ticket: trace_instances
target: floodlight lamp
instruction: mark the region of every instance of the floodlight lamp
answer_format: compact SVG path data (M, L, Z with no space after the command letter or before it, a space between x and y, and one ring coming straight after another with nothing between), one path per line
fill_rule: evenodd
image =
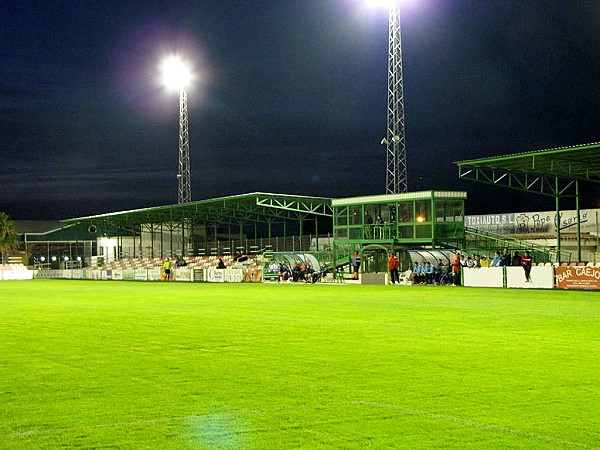
M40 262L44 262L45 261L45 257L44 256L40 256L39 259Z
M395 134L392 138L392 142L396 143L400 142L400 136L396 135Z
M63 260L66 262L69 261L69 257L68 256L64 256Z
M385 8L390 9L398 5L399 4L401 0L367 0L367 3L371 6L375 8Z
M418 216L416 219L417 222L419 223L423 223L425 221L425 217L421 216Z
M77 256L76 260L79 262L81 262L82 258L79 256Z
M173 55L163 60L162 65L163 82L166 86L171 88L182 89L187 85L188 85L191 79L191 72L177 55Z
M51 259L52 262L56 262L57 261L57 257L56 256L52 256Z

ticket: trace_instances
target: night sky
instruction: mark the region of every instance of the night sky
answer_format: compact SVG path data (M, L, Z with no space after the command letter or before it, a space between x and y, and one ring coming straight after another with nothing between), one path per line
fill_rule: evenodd
M15 219L56 219L176 203L178 159L178 93L161 87L160 62L169 53L178 53L193 65L195 81L189 89L190 144L193 200L258 191L336 197L385 193L385 147L379 144L386 130L388 11L367 7L364 0L328 0L60 1L0 0L0 209ZM454 161L600 141L600 2L596 0L547 1L521 0L406 0L402 6L402 35L409 190L453 189L468 190L468 214L554 209L554 200L459 180ZM600 207L598 187L584 185L583 207Z

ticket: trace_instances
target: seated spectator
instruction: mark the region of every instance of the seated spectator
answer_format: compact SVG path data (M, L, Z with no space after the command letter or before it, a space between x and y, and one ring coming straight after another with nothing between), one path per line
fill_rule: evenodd
M512 258L511 266L521 266L522 259L518 251L515 251L514 255Z
M292 281L294 282L298 282L302 276L302 270L301 266L299 262L296 262L296 263L293 269L292 270Z
M420 284L422 283L424 279L423 274L423 269L421 265L416 261L415 260L414 265L412 271L413 280L413 284Z
M286 265L282 263L279 263L279 281L286 281L290 279L292 275L291 272L290 268Z
M501 259L499 265L502 266L510 266L511 264L511 255L509 251L505 248L503 251Z
M187 266L187 264L186 260L182 257L181 258L177 256L176 262L176 266L178 267L182 267Z
M427 284L431 284L434 282L435 270L434 266L432 266L430 262L425 262L424 265L423 272L425 277L424 282Z
M496 251L493 259L490 264L490 267L496 267L500 266L500 264L502 257L499 251Z
M225 263L224 263L222 258L219 258L219 262L217 266L217 269L226 269L226 267Z

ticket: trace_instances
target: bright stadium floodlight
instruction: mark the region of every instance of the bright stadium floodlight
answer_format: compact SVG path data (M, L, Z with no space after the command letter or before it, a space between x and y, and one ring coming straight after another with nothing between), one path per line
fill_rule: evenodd
M163 82L167 87L179 89L180 95L179 134L179 168L177 176L178 182L178 204L191 202L191 182L190 163L189 142L187 93L185 88L189 85L192 79L192 75L189 69L178 56L172 55L163 60L162 64Z
M191 78L191 73L189 69L177 55L171 55L163 60L162 65L163 81L166 86L175 89L182 89L189 85Z
M367 4L368 4L373 7L380 8L390 8L398 4L399 0L367 0Z

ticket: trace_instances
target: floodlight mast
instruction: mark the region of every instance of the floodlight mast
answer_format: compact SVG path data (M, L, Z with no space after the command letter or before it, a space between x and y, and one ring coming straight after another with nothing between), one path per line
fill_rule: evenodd
M180 89L179 127L179 160L178 183L178 204L191 202L191 182L190 159L189 139L188 118L188 109L187 92L182 86Z
M191 77L190 73L178 56L171 56L163 61L163 72L164 82L167 86L178 88L180 93L179 116L179 165L177 177L178 181L178 204L191 202L191 184L190 161L189 136L188 119L188 101L187 92L184 87L190 81Z
M389 35L388 58L388 92L387 115L387 127L386 138L382 141L386 146L386 193L400 193L408 191L405 134L402 58L400 12L398 2L391 2L389 6Z

